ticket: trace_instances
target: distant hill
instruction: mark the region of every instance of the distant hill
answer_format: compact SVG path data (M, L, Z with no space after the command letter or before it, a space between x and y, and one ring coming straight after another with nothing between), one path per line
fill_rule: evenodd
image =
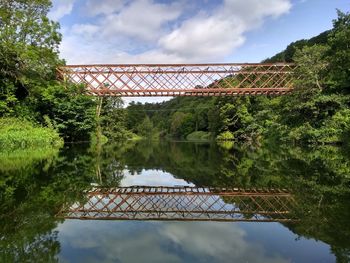
M328 30L318 35L307 40L305 39L300 40L293 42L287 46L287 48L281 52L278 53L270 58L264 60L263 62L269 63L278 62L293 62L293 57L297 49L306 46L311 46L317 44L323 44L327 43L327 39L329 34L330 34L331 30Z

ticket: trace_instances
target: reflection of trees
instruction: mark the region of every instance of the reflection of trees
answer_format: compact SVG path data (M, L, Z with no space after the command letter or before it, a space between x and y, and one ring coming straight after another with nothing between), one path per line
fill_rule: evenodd
M48 210L49 206L45 203L45 188L47 179L44 175L50 164L58 157L50 155L45 156L32 152L23 151L15 156L20 156L27 160L24 165L16 166L17 160L11 166L9 162L6 171L1 173L0 200L0 227L1 231L0 248L0 262L57 262L55 255L60 251L60 246L57 240L56 233L51 230L56 227L57 223L53 217L52 208ZM24 158L26 153L29 158ZM31 155L36 157L32 159Z
M350 238L350 230L347 222L350 215L349 203L350 199L350 181L349 177L350 171L349 153L346 149L330 146L324 146L311 149L287 146L265 146L255 149L244 146L226 150L219 148L214 144L176 143L172 142L161 142L155 145L149 142L139 141L135 148L130 148L120 156L132 172L138 172L144 169L160 169L171 173L177 177L194 183L198 186L229 186L252 187L287 188L293 191L296 201L295 210L291 213L302 220L298 224L286 225L294 232L304 236L321 240L331 245L332 250L339 258L349 258ZM254 208L255 204L246 202L250 205Z
M0 262L57 262L57 254L60 250L60 245L57 239L57 232L52 230L56 228L59 220L54 217L63 203L76 201L84 198L83 191L89 188L91 183L95 182L94 171L94 156L87 153L86 149L75 148L63 151L60 155L39 155L35 153L24 151L16 155L23 156L27 155L27 162L21 166L16 166L17 158L13 166L7 159L8 164L5 171L0 171L0 227L1 231L0 246ZM36 158L31 158L32 154Z
M122 143L109 143L101 148L89 148L82 146L71 146L60 153L46 158L35 158L24 166L13 165L6 160L6 171L0 171L0 227L2 234L0 241L1 260L5 262L25 261L40 262L41 257L46 262L55 261L60 248L54 229L59 221L54 216L63 204L84 201L84 190L90 189L92 182L107 187L118 186L125 168L132 173L139 173L144 169L156 169L168 172L179 178L192 182L199 186L210 186L223 187L227 186L281 188L287 188L293 191L297 203L292 215L301 219L297 224L285 224L289 229L300 235L321 240L329 245L340 262L349 261L350 231L348 220L350 216L350 175L349 150L329 146L309 149L287 146L274 147L270 145L254 149L245 146L226 149L219 147L215 144L189 143L139 141ZM256 208L254 204L246 200L244 205Z
M51 230L57 226L57 222L49 211L42 207L42 202L39 202L38 198L34 196L34 197L18 205L18 207L13 211L3 214L3 210L0 220L0 226L2 234L2 237L0 241L0 262L58 262L56 256L60 249L60 245L57 239L57 233Z

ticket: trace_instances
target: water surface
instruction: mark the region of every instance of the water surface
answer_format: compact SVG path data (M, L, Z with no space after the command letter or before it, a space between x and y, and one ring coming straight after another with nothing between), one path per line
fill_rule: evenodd
M350 229L348 221L350 217L349 178L350 170L349 151L343 148L327 146L307 149L298 147L270 146L255 147L225 145L219 146L214 143L160 142L139 141L122 143L109 143L101 148L92 148L87 145L68 145L58 153L54 153L36 158L7 154L0 157L0 191L1 195L0 248L1 262L337 262L350 262ZM63 219L56 216L64 205L85 202L87 190L100 187L111 188L137 185L156 186L239 187L243 189L260 188L288 189L293 195L296 205L291 208L293 216L299 220L291 222L233 222L110 220L83 220Z

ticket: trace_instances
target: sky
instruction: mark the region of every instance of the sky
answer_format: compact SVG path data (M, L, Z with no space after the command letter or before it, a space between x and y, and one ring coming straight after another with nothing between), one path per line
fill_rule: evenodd
M60 48L60 56L66 60L67 64L118 64L141 63L199 63L222 62L258 62L273 55L282 50L290 43L297 40L314 36L332 27L332 20L336 18L336 8L344 12L350 10L350 0L189 0L53 0L53 7L49 14L50 19L60 22L63 38Z

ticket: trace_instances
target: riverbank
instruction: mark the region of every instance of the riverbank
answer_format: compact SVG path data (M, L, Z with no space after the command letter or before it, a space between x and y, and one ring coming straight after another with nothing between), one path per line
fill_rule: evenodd
M52 128L39 126L29 121L24 119L12 118L0 118L0 151L10 151L15 149L40 148L60 148L63 144L63 139L59 135L57 131Z

